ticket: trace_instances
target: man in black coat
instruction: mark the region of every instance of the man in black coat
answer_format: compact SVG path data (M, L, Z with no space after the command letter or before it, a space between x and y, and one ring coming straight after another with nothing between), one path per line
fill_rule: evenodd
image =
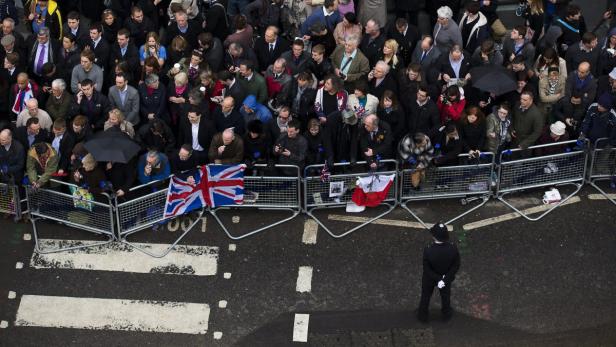
M383 61L378 61L372 70L368 75L369 84L369 88L368 92L373 95L380 100L383 94L386 90L390 90L396 95L398 95L398 91L397 82L394 77L390 72L390 66Z
M89 41L89 28L80 21L80 16L79 12L72 11L67 14L67 21L64 26L63 36L68 33L73 35L79 47L84 47L84 44Z
M245 122L242 115L235 106L236 102L233 97L228 96L223 99L219 107L218 105L213 113L213 118L217 132L221 132L229 128L234 128L234 132L238 135L243 136L245 129Z
M375 19L371 19L367 21L365 28L365 33L361 41L359 48L364 55L369 59L370 66L374 66L379 58L382 54L383 47L386 39L385 35L381 31L380 25Z
M429 316L428 312L430 300L435 286L439 288L441 299L441 309L443 320L451 319L452 311L450 303L451 285L460 266L460 256L457 247L453 244L448 242L449 236L447 227L441 223L437 223L430 230L434 240L432 244L424 249L423 258L423 268L421 298L417 316L421 322L427 322Z
M438 132L440 125L440 117L437 105L429 98L428 86L420 85L415 98L407 104L407 128L410 134L414 134L418 132L424 133L433 139Z
M8 129L4 129L0 133L0 181L4 183L10 183L12 178L14 183L20 184L23 178L25 167L25 151L23 146L19 141L13 140L12 132Z
M392 149L393 135L390 126L386 122L379 120L377 116L373 114L369 114L363 119L364 125L363 129L360 131L359 150L362 155L364 160L367 161L372 169L376 169L379 160L388 159L392 159Z
M216 0L209 0L210 6L205 12L205 26L204 31L212 33L216 37L222 42L225 40L229 33L229 26L228 19L226 11L225 6Z
M225 86L224 91L224 95L233 97L233 99L237 101L236 104L236 110L241 106L241 102L245 99L247 95L243 87L237 78L235 74L233 74L228 71L222 71L219 75L219 79Z
M49 29L45 28L42 28L37 35L32 38L28 45L28 72L30 76L35 76L35 78L39 78L38 82L43 75L42 70L43 65L48 62L57 63L61 49L60 43L56 40L50 37Z
M279 58L281 54L289 50L290 46L289 42L278 35L279 28L270 25L265 31L264 36L256 40L254 47L254 49L258 62L259 72L263 72L267 70L268 66L272 65L275 60Z
M71 160L70 160L75 141L73 135L67 131L67 125L65 120L60 118L54 121L52 129L53 133L49 140L49 142L56 151L60 158L58 165L58 174L68 173Z
M410 63L412 54L416 44L420 38L418 29L413 25L409 24L405 18L398 18L395 22L390 25L387 31L387 38L396 40L399 46L398 53L404 62L406 64ZM413 3L413 1L404 1L408 3Z
M159 119L163 121L168 125L170 124L170 119L167 110L167 103L166 88L160 86L160 81L158 75L154 74L150 74L145 79L144 83L139 85L138 89L140 102L140 112L141 124L144 124L154 119Z
M198 47L197 39L201 29L196 22L189 21L188 16L185 11L178 11L175 15L176 22L170 24L167 28L167 32L165 45L168 47L173 39L177 36L182 36L187 42L189 46L187 51L192 51L192 49Z
M138 49L135 46L130 40L130 32L126 29L120 29L117 34L117 42L112 47L110 55L110 71L113 76L115 76L115 66L124 61L128 66L129 73L132 73L133 80L138 79L140 72L140 62Z
M132 43L138 48L144 45L146 36L149 32L156 32L153 22L148 18L144 16L144 12L140 7L134 6L131 11L131 16L125 20L124 24L124 28L128 29Z
M185 144L190 144L192 149L192 155L195 159L197 165L202 165L208 163L208 149L216 132L214 121L203 115L197 106L190 108L188 112L188 122L181 122L179 132L178 143Z
M69 113L69 118L71 119L78 115L83 115L88 118L88 122L91 126L93 130L102 130L111 108L110 104L106 96L94 89L94 84L91 80L87 79L81 82L81 91L77 93L74 98Z
M14 136L14 140L18 141L26 151L34 144L40 142L49 142L49 132L45 129L40 126L38 117L33 117L28 119L25 126L19 127L15 130Z

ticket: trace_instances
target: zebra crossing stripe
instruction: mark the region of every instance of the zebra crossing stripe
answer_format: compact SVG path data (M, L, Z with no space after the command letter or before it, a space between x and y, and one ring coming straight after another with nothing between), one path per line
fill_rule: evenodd
M164 333L200 334L207 334L210 309L209 304L160 301L91 298L53 296L23 295L17 313L15 325L19 326L105 330L138 331Z
M204 276L216 276L219 253L219 247L177 245L168 255L162 258L153 258L122 243L112 243L105 245L47 254L34 253L30 262L30 266L36 269L74 269L83 270L128 272ZM41 248L53 248L82 245L85 241L79 240L40 239ZM135 244L154 253L161 253L170 245L164 244Z

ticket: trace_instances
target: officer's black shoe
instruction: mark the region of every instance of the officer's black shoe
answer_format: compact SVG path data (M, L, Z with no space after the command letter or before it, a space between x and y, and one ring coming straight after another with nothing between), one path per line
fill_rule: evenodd
M429 320L428 315L427 313L423 313L417 312L417 318L420 322L425 324L428 323Z
M451 319L453 314L453 310L450 310L447 312L442 313L442 320L446 322L450 320Z

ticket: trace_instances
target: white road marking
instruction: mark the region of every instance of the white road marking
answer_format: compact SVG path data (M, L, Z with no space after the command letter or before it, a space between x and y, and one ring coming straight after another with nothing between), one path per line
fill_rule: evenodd
M24 264L21 262L17 262L15 268L18 269L22 269Z
M296 291L301 293L306 292L311 292L311 285L313 270L312 266L300 266L298 271L298 275L296 285Z
M4 321L4 320L0 322L0 328L3 329L7 328L8 326L8 321Z
M213 333L213 335L214 339L218 340L222 338L223 334L222 332L217 332L219 331Z
M513 212L502 215L470 223L463 225L463 229L468 231L469 230L475 229L502 222L510 220L521 217L517 212ZM521 210L524 214L531 214L545 211L551 208L553 205L543 205ZM581 201L580 196L574 196L562 204L567 205L576 203Z
M233 216L232 219L232 223L236 224L240 222L240 216Z
M177 245L168 255L162 258L153 258L124 244L118 243L113 243L106 245L47 254L34 253L30 262L30 266L36 269L71 269L105 271L113 271L143 273L172 274L203 276L209 276L216 275L219 252L218 247L196 246ZM76 246L84 243L84 241L74 240L42 239L40 241L43 248L48 247L58 248L56 247ZM159 253L167 248L168 244L135 244L154 253Z
M298 342L307 342L308 334L308 330L309 320L310 314L295 314L294 320L293 335L293 340L291 341Z
M236 251L236 244L229 244L228 249L228 250L232 252Z
M70 328L96 330L109 330L140 331L164 333L207 334L210 309L208 304L159 301L110 299L51 296L23 295L17 313L15 325L60 328Z
M218 307L221 308L226 308L228 303L227 302L226 300L220 300L218 304Z
M421 223L417 222L412 222L400 220L386 219L379 219L371 223L373 224L393 226L421 229L426 229ZM371 218L355 216L338 215L334 214L332 215L328 215L329 220L341 221L358 223L362 223L366 222ZM435 223L426 223L427 227L432 227ZM453 227L450 225L448 225L448 230L453 232Z
M316 244L317 240L317 237L318 225L315 220L314 220L310 218L305 221L304 226L304 231L302 237L302 242L305 244Z
M230 272L225 272L223 275L224 278L226 279L230 279L232 275Z
M180 227L180 222L178 218L175 218L167 223L167 230L171 232L173 232L177 231Z
M32 240L31 239L31 234L27 233L26 232L23 236L23 240L28 241Z
M207 226L207 217L202 217L201 219L202 223L201 228L201 232L206 232Z
M188 217L182 218L181 225L181 227L182 231L186 232L193 223L193 222L192 218Z
M16 292L12 291L9 291L8 295L8 299L15 299L16 297Z
M607 194L607 197L601 194L589 194L588 197L591 200L605 200L609 198L610 199L616 199L616 194Z

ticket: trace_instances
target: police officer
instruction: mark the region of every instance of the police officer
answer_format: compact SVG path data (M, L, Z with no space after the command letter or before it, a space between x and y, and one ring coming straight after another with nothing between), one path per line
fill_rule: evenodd
M435 286L439 288L441 298L442 314L443 319L447 320L451 318L452 312L450 301L451 285L460 266L460 256L457 247L453 244L448 242L449 236L447 227L441 223L437 223L429 230L433 237L433 243L424 249L423 258L423 264L422 287L420 303L418 311L418 319L422 322L427 322L429 313L428 311L431 297Z

